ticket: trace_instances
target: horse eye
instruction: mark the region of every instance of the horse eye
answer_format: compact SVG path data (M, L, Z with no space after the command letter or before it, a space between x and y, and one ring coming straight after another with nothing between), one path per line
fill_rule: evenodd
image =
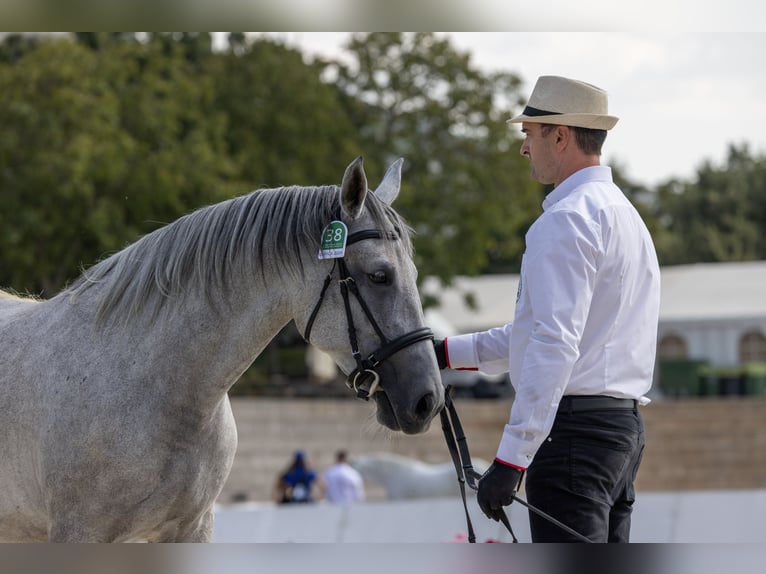
M388 282L388 277L385 271L379 270L372 273L368 274L370 281L377 284L384 284Z

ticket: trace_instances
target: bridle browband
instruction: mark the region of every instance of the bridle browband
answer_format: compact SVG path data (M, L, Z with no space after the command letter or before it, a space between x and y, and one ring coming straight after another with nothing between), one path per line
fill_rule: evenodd
M343 256L335 259L332 267L325 280L318 300L310 316L303 337L308 343L313 325L333 276L336 267L338 268L340 291L343 298L348 328L348 335L352 353L357 367L347 376L346 385L356 392L357 397L367 400L378 390L379 376L375 369L379 364L404 348L425 340L433 340L434 336L432 330L427 327L419 328L391 340L387 338L375 320L368 306L361 295L354 279L350 274ZM381 342L381 346L364 359L359 349L351 307L349 292L354 295ZM368 229L349 234L346 245L369 239L379 239L396 240L400 239L399 230L387 232L375 229Z

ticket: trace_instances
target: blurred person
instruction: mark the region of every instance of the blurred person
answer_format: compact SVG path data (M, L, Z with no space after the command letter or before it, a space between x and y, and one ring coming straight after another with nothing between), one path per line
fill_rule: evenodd
M336 462L323 472L323 480L326 500L331 503L338 504L346 504L364 501L365 496L363 479L360 473L349 464L348 459L348 453L344 450L339 450L336 454Z
M308 466L304 451L297 450L289 467L278 477L274 489L274 501L281 504L314 502L316 498L314 491L321 488L316 472Z
M525 471L528 502L595 542L629 542L635 479L646 440L639 405L648 404L655 358L659 305L660 273L652 238L635 208L613 182L611 168L600 165L601 149L608 131L619 119L608 114L607 92L588 83L556 76L541 76L537 81L525 110L507 123L520 124L525 137L519 152L530 160L531 178L551 187L543 202L543 212L527 232L513 323L483 331L435 341L436 356L441 368L476 369L489 373L509 372L516 395L493 462L479 482L477 500L483 512L495 521L512 501ZM577 539L531 511L529 515L532 542L559 542Z

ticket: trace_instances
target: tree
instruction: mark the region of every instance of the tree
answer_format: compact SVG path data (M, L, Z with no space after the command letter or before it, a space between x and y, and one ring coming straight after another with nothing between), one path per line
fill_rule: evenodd
M222 55L215 75L216 91L216 107L226 114L228 127L225 136L229 153L241 178L252 188L298 184L311 185L339 183L345 166L362 152L358 136L340 107L338 91L320 80L320 68L305 63L300 52L266 38L248 44L242 36L234 35L230 37L229 51Z
M746 145L730 147L726 163L722 168L715 167L710 161L704 162L697 171L696 181L690 182L672 180L660 186L658 193L660 203L661 221L669 235L666 243L657 247L662 264L673 264L703 262L741 261L766 258L766 247L761 230L766 222L766 159L752 157Z
M119 178L119 170L111 160L128 144L118 128L119 102L109 95L109 90L98 70L98 59L93 53L68 41L46 40L13 65L0 66L0 90L4 104L0 109L0 186L0 222L1 284L48 295L56 291L78 266L80 255L99 246L104 225L94 225L102 216L96 191L98 178Z
M38 44L38 37L34 35L28 35L15 33L6 35L0 43L0 63L14 63L23 57L24 54L35 49Z
M173 220L190 209L225 197L232 174L225 153L225 117L214 109L214 82L209 73L198 73L207 65L205 58L190 59L181 44L154 39L144 43L113 36L100 36L77 42L65 38L42 40L12 65L0 64L0 92L4 104L0 109L0 183L3 192L0 198L0 260L0 285L50 296L79 274L80 268L132 241L162 223Z
M210 49L209 35L181 35L153 34L142 44L119 44L105 54L112 89L120 103L120 127L128 135L131 146L122 162L130 168L120 187L122 194L129 193L129 201L125 202L126 218L131 225L141 225L134 231L146 232L175 219L192 209L225 199L243 190L239 175L228 157L226 138L228 119L224 111L217 107L216 62ZM141 233L130 232L134 240Z

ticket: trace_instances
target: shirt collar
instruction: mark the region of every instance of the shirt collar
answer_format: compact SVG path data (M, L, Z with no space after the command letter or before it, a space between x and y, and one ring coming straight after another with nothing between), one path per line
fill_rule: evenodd
M573 190L582 185L589 182L600 181L613 182L611 167L598 165L584 168L572 174L547 195L542 204L543 210L547 210L559 201L569 195Z

